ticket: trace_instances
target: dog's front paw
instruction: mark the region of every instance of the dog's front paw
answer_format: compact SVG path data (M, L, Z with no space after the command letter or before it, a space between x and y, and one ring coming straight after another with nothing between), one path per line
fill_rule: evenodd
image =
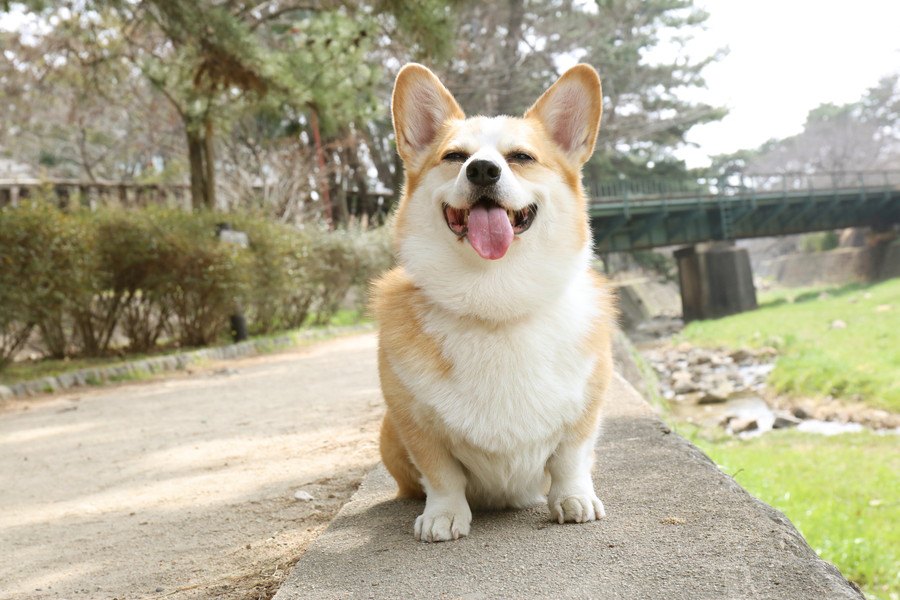
M439 542L459 539L469 534L472 517L472 513L467 504L462 503L462 505L453 507L442 506L433 508L426 505L424 513L416 518L414 529L416 539L425 542Z
M584 492L566 493L567 492L555 493L551 492L548 502L551 518L561 524L568 522L582 523L596 520L605 516L604 505L592 490L585 490Z

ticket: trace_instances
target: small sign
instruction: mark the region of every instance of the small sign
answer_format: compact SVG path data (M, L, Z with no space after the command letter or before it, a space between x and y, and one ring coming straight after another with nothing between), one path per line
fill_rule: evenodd
M226 229L224 229L219 232L219 237L220 241L227 243L238 245L239 247L246 248L249 246L249 240L248 236L245 232Z

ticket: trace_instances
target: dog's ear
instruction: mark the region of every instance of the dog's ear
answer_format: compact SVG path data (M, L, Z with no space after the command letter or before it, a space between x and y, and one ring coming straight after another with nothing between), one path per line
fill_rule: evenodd
M525 114L525 118L534 118L541 122L546 131L571 160L580 166L588 160L593 152L602 114L602 94L600 78L597 73L590 65L578 64L565 72L534 104Z
M410 63L403 67L397 75L392 96L392 116L398 151L404 162L413 160L432 144L445 121L449 119L464 119L465 115L451 94L431 71L420 64Z

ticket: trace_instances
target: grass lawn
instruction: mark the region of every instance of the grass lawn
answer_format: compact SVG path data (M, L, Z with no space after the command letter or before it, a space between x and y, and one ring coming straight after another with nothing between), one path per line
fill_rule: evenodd
M785 291L763 296L760 309L720 319L690 323L683 331L680 338L702 346L747 347L773 346L779 349L779 358L768 382L778 391L803 395L832 395L836 397L860 400L872 406L900 413L900 278L877 284ZM834 321L843 321L845 328L832 328Z
M900 436L868 433L851 434L829 437L790 431L778 431L748 440L725 437L714 438L693 428L678 426L678 431L704 450L721 468L755 496L781 511L791 520L821 557L835 564L846 577L860 585L869 598L897 600L900 596L900 459Z

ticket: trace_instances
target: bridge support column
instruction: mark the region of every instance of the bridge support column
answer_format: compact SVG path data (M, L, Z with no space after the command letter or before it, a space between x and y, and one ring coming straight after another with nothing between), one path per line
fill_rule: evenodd
M738 248L731 244L719 242L686 247L674 252L678 268L684 321L721 317L757 308L756 295L748 253L746 249Z

